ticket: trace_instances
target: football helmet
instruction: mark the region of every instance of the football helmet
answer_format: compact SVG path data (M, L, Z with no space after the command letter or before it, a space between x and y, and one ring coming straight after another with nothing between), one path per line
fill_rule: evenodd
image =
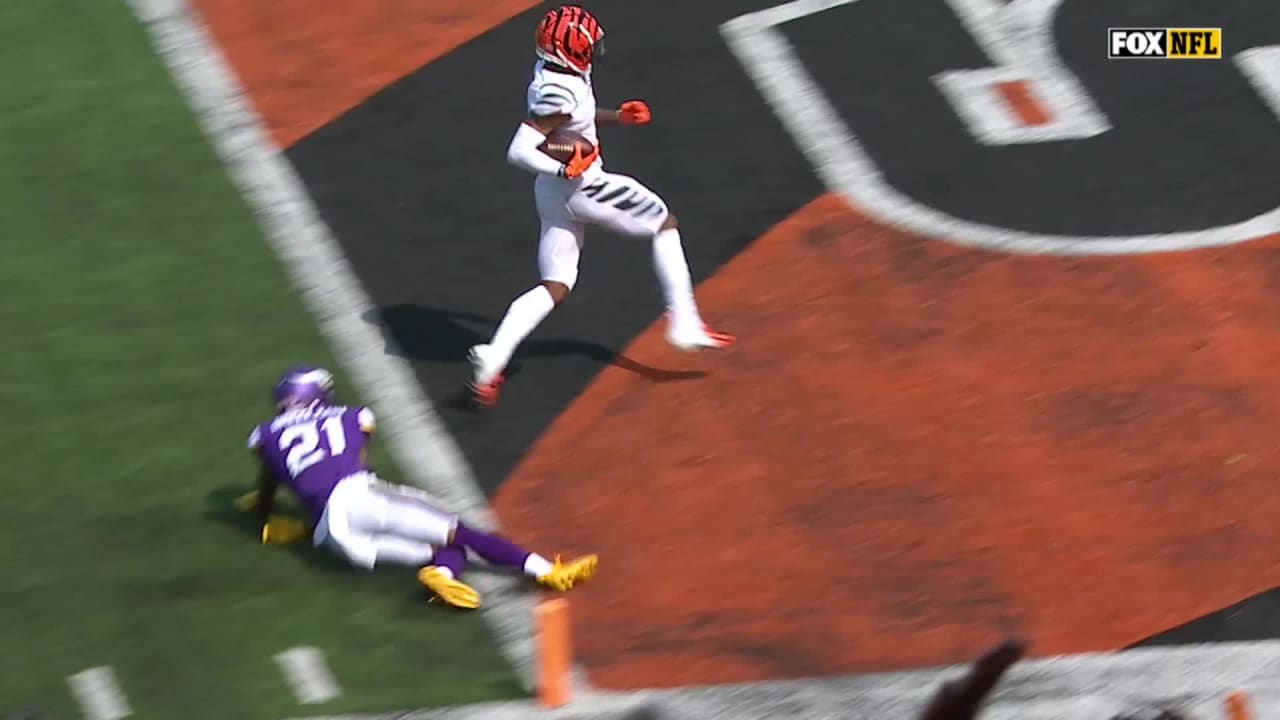
M309 366L298 366L285 371L275 386L273 392L273 400L279 410L294 407L305 407L318 403L330 405L335 382L332 374L324 368Z
M584 75L590 72L594 59L604 54L604 30L594 15L577 5L565 5L545 13L536 30L536 53L543 60Z

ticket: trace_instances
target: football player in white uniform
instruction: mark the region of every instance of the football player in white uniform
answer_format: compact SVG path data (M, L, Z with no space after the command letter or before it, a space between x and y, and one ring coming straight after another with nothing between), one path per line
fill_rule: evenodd
M591 80L592 60L603 51L604 32L596 18L582 7L566 5L546 13L536 30L536 62L527 96L528 115L518 128L508 148L507 162L536 174L534 196L541 223L538 263L542 282L513 300L489 343L473 346L469 355L473 368L472 391L479 404L494 405L508 363L517 346L555 307L566 299L576 282L586 225L598 225L624 235L651 239L655 269L667 305L667 341L685 351L727 347L735 342L732 336L712 330L703 323L698 309L676 219L660 196L632 177L605 171L599 150L596 124L646 125L652 117L647 103L637 100L625 102L616 110L598 110ZM576 133L592 144L592 151L584 155L580 146L565 164L538 149L551 133L561 129Z

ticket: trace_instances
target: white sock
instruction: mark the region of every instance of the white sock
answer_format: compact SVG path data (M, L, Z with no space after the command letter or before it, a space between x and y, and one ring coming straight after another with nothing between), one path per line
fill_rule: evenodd
M653 238L653 254L655 271L662 289L667 308L671 315L671 323L677 327L700 327L701 321L694 297L691 278L678 229L672 228L660 232Z
M539 284L513 300L498 327L491 341L489 350L485 356L490 372L496 374L505 368L516 348L555 307L555 300L545 286Z
M445 566L439 565L434 566L439 573L444 575L452 579L455 579L453 573L451 569Z
M536 579L550 573L553 568L553 564L546 558L536 553L530 553L527 557L524 564L524 570L525 574Z

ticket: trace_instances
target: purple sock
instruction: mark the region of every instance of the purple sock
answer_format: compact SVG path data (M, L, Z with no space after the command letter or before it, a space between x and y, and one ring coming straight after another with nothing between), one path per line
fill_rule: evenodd
M455 579L459 579L466 568L467 562L465 549L460 544L451 544L437 548L432 561L432 565L449 569Z
M497 535L477 531L459 523L456 528L454 539L455 544L465 547L493 565L510 567L523 570L525 562L531 553Z

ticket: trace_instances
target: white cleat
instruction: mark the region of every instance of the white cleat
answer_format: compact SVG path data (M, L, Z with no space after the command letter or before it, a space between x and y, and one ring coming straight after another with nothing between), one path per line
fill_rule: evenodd
M684 352L695 352L708 349L721 349L729 347L736 343L736 339L733 335L717 331L703 324L693 325L678 330L670 322L667 329L666 338L669 344Z
M500 369L495 371L487 360L486 356L491 347L486 344L482 344L471 347L468 354L468 359L472 365L473 377L468 386L476 402L484 407L491 407L496 404L498 396L504 377Z

